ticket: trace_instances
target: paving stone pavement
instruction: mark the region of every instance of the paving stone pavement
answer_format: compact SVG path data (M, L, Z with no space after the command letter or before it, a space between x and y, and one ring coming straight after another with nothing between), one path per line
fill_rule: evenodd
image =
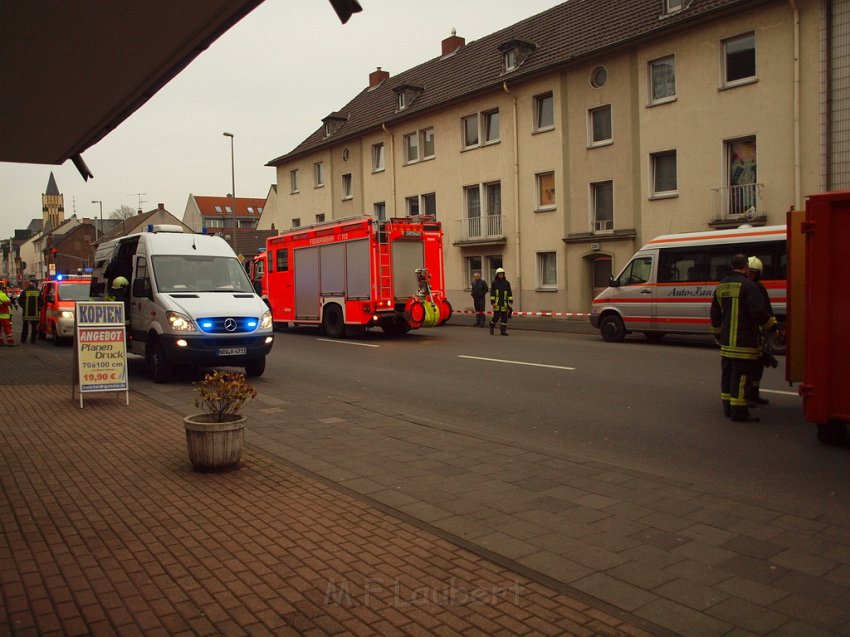
M129 407L112 394L87 395L84 410L71 397L69 354L44 343L0 349L0 398L4 407L0 428L0 635L613 635L646 637L658 632L652 624L597 602L571 596L457 544L388 509L304 471L254 445L244 453L241 468L224 474L193 473L186 453L181 418L176 411L133 390Z
M553 627L471 623L469 612L500 613L522 623L508 601L471 609L468 605L426 610L428 617L463 616L473 632L517 634L604 634L608 632L695 635L850 635L850 518L805 507L805 503L760 501L701 485L649 474L497 438L470 435L440 423L397 413L382 413L363 402L347 402L318 388L293 399L265 393L259 382L260 396L245 409L250 418L245 468L213 480L238 480L241 490L263 500L259 512L287 522L273 531L293 538L304 532L310 548L283 546L290 562L277 561L295 570L293 559L315 558L315 568L333 555L316 528L301 524L293 512L315 490L339 505L348 533L363 539L358 523L367 512L413 534L421 533L444 550L464 551L464 561L481 560L502 577L495 584L505 589L511 576L527 587L542 587L558 603L549 610L572 623ZM323 579L307 601L354 633L340 617L354 611L333 600L342 586L331 587L331 606L316 603L316 589L326 598L328 582L346 582L353 601L384 599L382 608L408 620L399 633L467 634L460 624L430 626L408 616L386 600L400 575L434 562L408 549L388 566L365 560L372 571L338 567L364 546L346 547L343 559L315 572ZM165 496L181 492L176 514L186 511L185 488L204 496L207 477L190 473L179 436L165 419L193 411L184 385L158 386L137 382L129 411L151 428L151 421L167 430L171 440L154 447L172 458L158 467L168 477ZM207 529L240 505L203 499L203 506L192 506L190 517ZM120 421L128 409L98 398L85 422L96 423L103 408ZM273 474L275 481L311 486L291 499L253 473ZM424 586L443 589L452 576L442 571ZM463 580L464 590L493 584L490 580ZM221 563L249 559L244 551L234 550ZM379 594L372 596L367 578L377 572ZM241 512L240 522L256 514L253 502ZM56 356L47 356L39 363L26 359L26 367L41 367ZM38 377L31 369L8 382ZM95 438L130 444L105 432ZM40 414L35 400L21 412ZM228 549L217 545L209 551L215 557ZM197 551L190 536L182 549ZM347 536L336 527L331 542ZM65 371L62 395L71 392ZM186 522L171 524L186 534ZM382 550L390 536L379 535Z

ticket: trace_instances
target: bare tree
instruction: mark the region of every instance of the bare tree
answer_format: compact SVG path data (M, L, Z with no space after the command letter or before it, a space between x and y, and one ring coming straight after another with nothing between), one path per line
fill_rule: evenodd
M122 205L121 207L114 210L109 214L109 219L125 220L133 217L137 214L135 210L130 207L126 205Z

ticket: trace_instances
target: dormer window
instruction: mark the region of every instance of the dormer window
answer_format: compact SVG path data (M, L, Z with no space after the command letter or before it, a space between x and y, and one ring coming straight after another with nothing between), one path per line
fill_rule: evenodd
M529 42L515 39L504 43L498 47L502 54L502 73L508 73L517 69L528 57L536 48L536 44Z
M664 13L668 15L674 13L681 11L684 8L685 0L662 0Z
M424 87L410 84L404 84L398 86L393 89L397 97L397 111L406 110L424 90Z
M339 113L332 113L323 119L325 137L328 137L334 134L345 122L347 118Z

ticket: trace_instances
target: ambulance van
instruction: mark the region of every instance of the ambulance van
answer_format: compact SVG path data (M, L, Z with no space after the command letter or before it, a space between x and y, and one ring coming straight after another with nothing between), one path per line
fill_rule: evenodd
M222 238L210 235L185 233L177 225L150 225L148 231L105 242L97 247L90 292L93 301L115 297L110 284L118 277L125 277L130 285L123 300L127 311L129 352L145 357L148 372L155 382L167 382L176 370L183 367L244 367L247 375L255 377L264 374L266 356L273 346L273 330L271 312L255 291L235 253Z
M619 343L629 333L642 333L651 340L660 340L666 334L710 334L710 307L715 285L729 273L731 257L737 253L758 257L763 263L762 282L767 290L780 327L769 339L773 353L783 354L787 295L786 269L787 265L786 230L785 225L741 228L660 236L650 241L635 254L618 275L610 278L608 287L593 300L590 319L593 326L599 329L603 340Z

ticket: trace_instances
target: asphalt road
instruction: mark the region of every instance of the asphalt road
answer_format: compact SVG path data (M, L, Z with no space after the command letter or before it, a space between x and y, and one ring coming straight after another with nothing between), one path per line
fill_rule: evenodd
M848 451L819 445L814 426L805 422L796 389L786 385L782 369L767 369L762 385L771 405L753 411L762 417L761 423L733 423L723 417L719 397L719 354L702 340L669 340L655 345L640 337L618 344L605 343L595 334L571 334L513 330L509 337L490 336L487 330L461 326L449 326L434 330L423 330L392 339L375 330L362 339L333 340L310 328L280 332L262 380L263 391L275 392L269 385L280 385L280 395L296 396L300 388L326 387L332 397L367 402L379 410L410 414L479 435L487 435L666 476L705 483L757 497L809 503L825 510L846 511L850 496Z

